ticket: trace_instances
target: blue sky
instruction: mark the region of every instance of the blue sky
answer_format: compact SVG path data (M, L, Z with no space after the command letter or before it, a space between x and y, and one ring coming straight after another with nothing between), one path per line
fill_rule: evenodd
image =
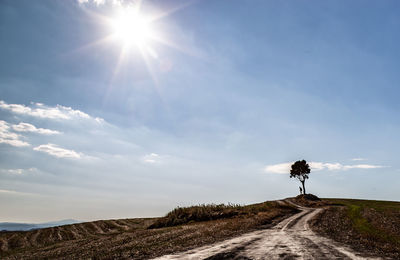
M289 177L288 166L296 160L305 159L311 163L312 171L306 185L307 191L322 197L345 197L390 200L400 200L398 185L400 144L399 95L399 75L400 5L399 1L250 1L145 1L140 4L140 15L154 19L149 22L153 35L140 45L115 36L115 28L110 25L126 10L137 8L139 1L80 0L62 1L5 1L0 2L0 166L0 221L17 221L36 222L71 218L83 220L152 216L161 216L174 207L203 203L252 203L297 195L299 183Z

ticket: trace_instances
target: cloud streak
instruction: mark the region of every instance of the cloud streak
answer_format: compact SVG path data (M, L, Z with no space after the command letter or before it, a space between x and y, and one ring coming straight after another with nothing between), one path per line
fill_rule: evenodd
M2 194L17 195L30 195L28 196L34 195L38 195L34 193L22 192L12 190L0 189L0 194L4 193Z
M160 157L159 155L155 153L150 153L152 154L148 154L144 156L143 155L142 161L146 163L154 164L155 163L159 163L160 161Z
M355 161L364 161L368 159L363 158L354 158L350 160Z
M73 150L69 150L58 146L58 145L50 143L43 145L36 146L38 147L33 148L33 150L43 152L55 157L60 158L73 158L77 159L81 158L81 154L78 153Z
M0 172L3 173L14 175L21 175L25 173L31 173L37 170L38 169L31 167L33 168L23 169L20 168L16 169L1 169Z
M53 130L41 128L37 128L37 127L31 124L22 122L17 125L13 125L3 120L0 120L0 143L2 143L17 147L24 147L29 146L31 145L27 142L21 139L23 136L17 133L11 131L13 130L19 132L29 132L41 134L45 135L49 135L60 134L61 132Z
M120 6L124 1L122 0L77 0L79 4L94 4L98 6L106 4L108 4Z
M94 118L83 112L79 110L75 110L69 107L58 105L54 107L47 106L41 103L32 103L32 107L26 106L22 104L9 104L1 100L0 101L0 108L17 114L35 117L40 118L69 120L74 119L93 119L100 123L104 121L104 120L98 117Z
M47 129L41 128L35 128L37 127L31 124L22 122L17 125L13 125L12 127L15 131L22 132L31 132L46 135L50 135L61 134L61 132L54 130Z
M30 146L30 144L20 139L22 136L16 133L11 132L10 129L11 129L9 123L5 122L7 121L0 120L0 143L2 143L17 147L23 147Z
M309 164L312 171L319 171L323 170L334 171L343 171L353 169L374 169L386 167L384 166L367 164L345 165L344 165L340 163L334 163L314 162L310 162ZM286 162L288 163L283 163L271 165L267 165L264 170L267 172L271 173L282 174L289 174L291 166L294 162Z

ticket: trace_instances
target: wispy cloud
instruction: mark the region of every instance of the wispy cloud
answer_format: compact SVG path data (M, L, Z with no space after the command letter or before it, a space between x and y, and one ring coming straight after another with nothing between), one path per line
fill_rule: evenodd
M286 163L283 163L271 165L267 165L265 168L265 171L271 173L285 174L290 172L290 168L293 163L294 162L290 162Z
M1 120L0 121L0 143L3 143L11 145L17 147L21 147L30 146L30 144L20 139L22 136L18 134L14 133L10 131L10 124L5 121Z
M15 131L22 132L31 132L40 134L49 135L60 134L61 132L54 130L46 129L42 128L38 128L31 124L22 122L17 125L13 125L12 127Z
M0 138L0 143L3 143L8 144L12 146L19 147L23 147L30 146L30 144L26 142L21 140L17 140L7 139Z
M6 171L9 172L7 173L19 175L23 173L23 169L10 169Z
M386 166L373 165L367 164L359 164L355 165L347 165L342 167L346 170L349 169L357 169L355 168L362 169L370 169L385 168Z
M70 150L60 147L59 146L55 144L49 143L50 144L40 145L36 147L32 150L44 152L49 154L58 158L81 158L81 154L74 151L75 150Z
M331 170L329 171L340 170L359 169L371 169L384 168L385 166L376 165L366 164L346 165L345 165L338 163L326 163L316 162L312 162L311 161L310 166L314 171L325 170Z
M20 175L26 173L31 173L38 170L35 168L29 168L27 169L1 169L0 172L13 175Z
M150 163L152 164L160 162L160 157L159 155L155 153L150 153L152 154L148 154L142 157L142 161L146 163Z
M47 106L41 103L32 103L31 107L20 104L9 104L1 100L0 101L0 108L7 110L14 113L24 115L41 118L70 120L71 119L93 119L99 122L103 122L104 120L100 118L93 118L87 114L79 110L75 110L70 107L66 107L64 106L58 105L54 107Z
M375 165L365 164L347 165L344 165L340 163L334 163L314 162L310 162L309 164L312 171L319 171L323 170L334 171L338 171L354 169L373 169L382 168L386 166ZM285 174L289 174L291 166L294 162L286 162L288 163L283 163L271 165L268 165L265 167L265 171L270 173Z
M19 132L31 132L46 135L60 134L60 132L53 130L41 128L37 128L37 127L31 124L22 122L17 125L14 125L7 122L3 120L0 120L0 143L3 143L17 147L24 147L29 146L31 145L27 142L21 139L23 136L17 133L10 131L13 130Z
M350 160L355 161L364 161L368 159L363 158L353 158Z
M109 4L116 5L120 5L125 1L123 0L77 0L79 4L91 4L89 3L95 4L99 6L100 5Z
M29 196L33 195L37 195L39 194L25 192L21 192L12 190L0 189L0 194L3 193L3 194L18 195L29 195Z

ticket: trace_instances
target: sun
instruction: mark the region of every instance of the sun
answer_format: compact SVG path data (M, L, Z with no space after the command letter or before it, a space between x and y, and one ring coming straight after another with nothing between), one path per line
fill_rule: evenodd
M126 73L122 68L127 68L131 66L145 66L155 85L158 85L157 73L162 72L164 73L170 70L171 65L164 64L172 64L168 58L158 53L166 47L197 57L197 52L192 52L190 48L184 48L179 44L173 41L170 29L166 33L162 28L172 28L164 24L162 19L192 4L195 1L183 1L180 5L168 7L164 10L159 9L143 0L136 0L134 1L115 1L110 5L111 9L105 8L100 11L94 11L89 8L85 10L89 16L93 18L101 24L104 28L104 35L96 40L88 43L80 47L77 51L82 51L97 46L108 44L113 47L113 54L118 53L115 60L115 65L112 74L112 79L116 78L120 73ZM163 49L158 51L157 47L163 46ZM139 63L140 59L144 62ZM84 3L85 1L79 1Z
M129 47L135 45L141 48L145 48L149 43L154 36L154 32L151 26L151 19L150 19L139 12L139 9L129 8L125 8L118 13L115 18L111 19L111 24L113 31L113 35L115 39L122 43L125 47Z

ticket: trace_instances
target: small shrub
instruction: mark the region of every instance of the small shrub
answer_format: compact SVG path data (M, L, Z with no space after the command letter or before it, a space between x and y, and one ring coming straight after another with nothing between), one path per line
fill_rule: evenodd
M315 201L320 201L321 199L315 195L311 194L300 194L302 195L298 195L296 198L296 200L300 200L298 199L302 200Z

